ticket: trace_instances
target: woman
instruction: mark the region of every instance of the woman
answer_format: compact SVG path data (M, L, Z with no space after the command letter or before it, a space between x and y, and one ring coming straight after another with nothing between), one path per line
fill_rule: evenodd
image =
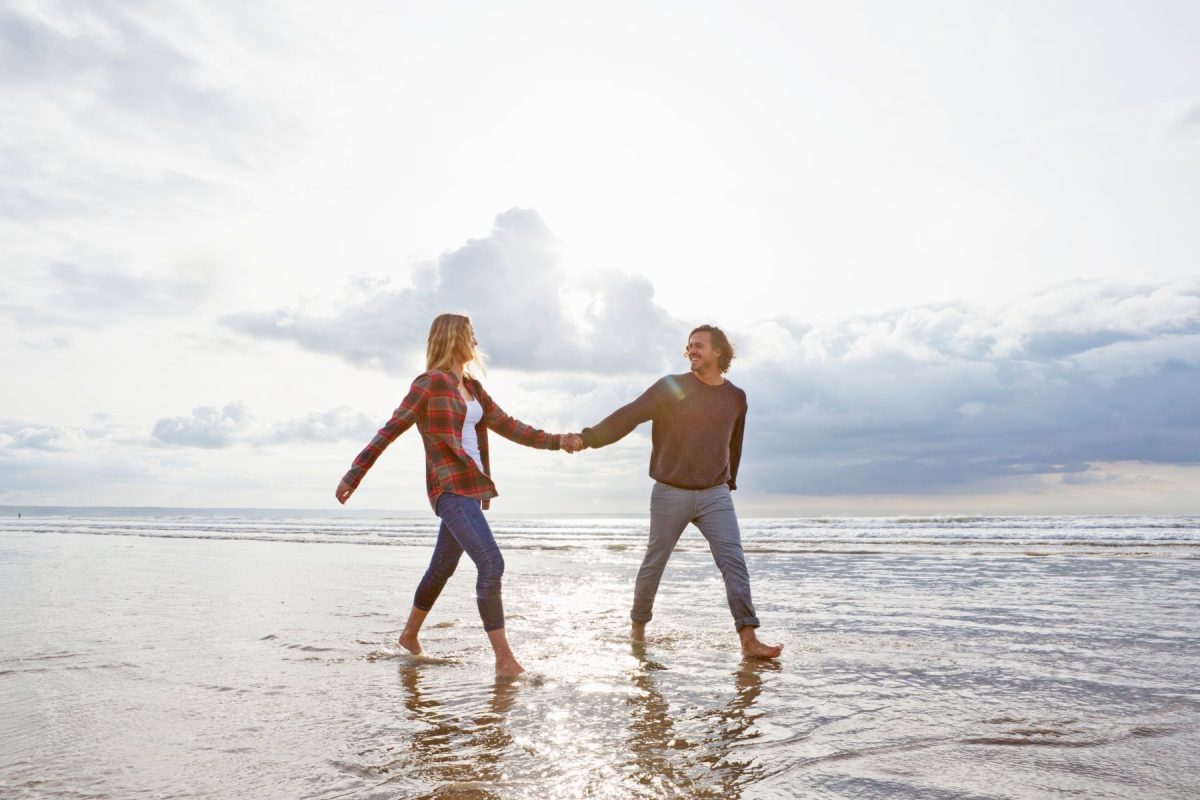
M477 567L476 599L483 624L495 653L497 674L513 678L524 671L513 654L506 639L501 593L504 560L482 511L498 493L490 477L487 437L488 428L517 443L536 448L574 452L583 445L577 434L551 435L515 420L499 408L465 367L482 361L469 317L443 313L432 322L427 345L427 371L418 376L398 409L357 458L336 489L336 497L343 505L385 448L415 423L424 442L428 497L441 523L431 562L416 591L412 609L398 643L414 654L422 653L418 638L421 625L465 551Z

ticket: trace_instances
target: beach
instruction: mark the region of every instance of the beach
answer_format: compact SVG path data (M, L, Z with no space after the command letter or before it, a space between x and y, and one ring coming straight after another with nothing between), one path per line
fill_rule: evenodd
M474 602L474 569L464 558L422 633L427 655L413 658L394 645L431 550L433 520L170 515L162 512L88 517L66 514L5 519L0 535L0 796L7 798L624 798L629 797L828 798L1185 798L1200 795L1200 525L1188 519L936 519L911 521L743 520L747 555L763 640L786 645L778 663L741 659L719 576L700 534L690 528L666 571L644 647L628 641L628 607L645 533L645 519L492 520L506 561L504 597L510 641L529 674L514 682L496 680Z

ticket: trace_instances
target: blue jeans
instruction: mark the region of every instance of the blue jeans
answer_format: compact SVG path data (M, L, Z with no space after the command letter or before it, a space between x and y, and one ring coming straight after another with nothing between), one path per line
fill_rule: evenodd
M479 613L486 631L504 628L504 618L501 591L504 561L478 500L455 494L443 493L438 497L436 511L442 521L434 551L428 568L417 588L413 604L416 608L426 611L431 610L446 582L454 573L464 550L477 567L476 596Z
M725 484L702 490L685 490L657 481L652 491L650 528L647 549L636 580L631 620L643 624L651 620L653 604L664 569L677 541L688 524L694 523L707 540L714 559L723 576L728 603L737 629L749 626L756 627L760 624L753 607L748 574L740 538L740 532L729 488Z

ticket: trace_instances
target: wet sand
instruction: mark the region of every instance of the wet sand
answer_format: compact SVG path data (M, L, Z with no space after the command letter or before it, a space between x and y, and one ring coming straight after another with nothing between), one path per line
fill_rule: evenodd
M530 674L515 682L496 680L473 602L473 568L465 560L433 611L423 640L429 656L413 658L393 645L429 554L428 547L43 534L7 529L0 545L0 797L304 798L789 797L920 798L1185 798L1200 795L1200 559L945 554L751 553L750 566L764 639L787 646L779 664L741 659L716 568L703 550L675 553L643 648L627 641L627 605L640 553L633 548L508 551L505 593L510 639Z

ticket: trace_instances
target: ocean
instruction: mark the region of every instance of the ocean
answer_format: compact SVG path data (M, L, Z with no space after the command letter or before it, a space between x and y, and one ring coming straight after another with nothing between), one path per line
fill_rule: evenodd
M746 552L815 553L858 553L863 554L928 552L949 555L1101 555L1153 557L1200 557L1200 516L945 516L880 518L741 518ZM277 510L134 509L0 508L0 532L15 530L50 533L402 546L433 546L439 523L432 515L389 515L385 512L336 513ZM491 515L490 524L505 549L549 550L643 548L648 524L645 516L515 518ZM701 537L683 538L680 550L703 550L706 546ZM12 518L22 513L20 525Z
M785 644L777 663L742 660L717 570L697 530L686 531L664 577L644 646L628 639L628 607L647 529L645 517L490 518L507 562L504 595L510 642L529 673L514 682L496 679L473 599L474 570L465 558L429 618L422 639L427 655L412 657L394 645L437 534L433 517L279 511L0 508L0 796L7 798L793 798L1191 798L1200 789L1200 517L987 517L742 519L743 535L763 640Z

